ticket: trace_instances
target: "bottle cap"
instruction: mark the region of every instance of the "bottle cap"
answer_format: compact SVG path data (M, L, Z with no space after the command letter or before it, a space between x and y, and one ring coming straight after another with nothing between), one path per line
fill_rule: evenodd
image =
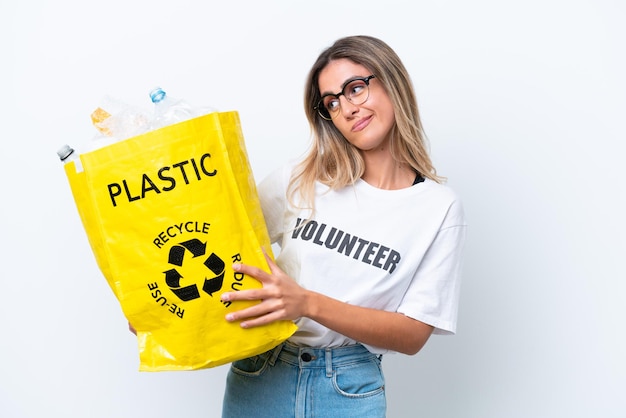
M57 151L57 154L61 161L63 161L67 159L70 155L74 153L74 149L70 147L70 146L66 144Z
M164 92L160 87L157 87L150 92L150 97L153 103L157 103L161 101L165 98L166 94L165 90Z

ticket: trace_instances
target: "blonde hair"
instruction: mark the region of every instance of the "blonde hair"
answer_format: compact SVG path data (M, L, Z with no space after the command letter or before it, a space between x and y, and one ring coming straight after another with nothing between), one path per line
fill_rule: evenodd
M376 76L376 80L383 86L393 104L395 115L395 122L391 132L390 148L393 158L399 163L406 164L423 176L440 183L444 179L438 176L430 158L427 147L427 141L420 118L416 98L410 77L397 54L384 42L376 38L368 36L352 36L339 39L331 46L322 52L310 70L306 82L304 100L305 113L310 125L312 136L312 145L292 174L288 189L288 197L292 204L314 210L315 182L318 181L336 190L352 184L363 175L365 166L359 150L347 141L331 121L323 119L314 108L321 99L318 82L319 73L333 60L346 59L366 67Z

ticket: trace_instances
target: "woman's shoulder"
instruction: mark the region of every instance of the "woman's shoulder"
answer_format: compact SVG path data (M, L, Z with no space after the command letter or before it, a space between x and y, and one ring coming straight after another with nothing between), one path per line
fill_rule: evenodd
M447 218L454 223L460 225L466 225L464 209L461 197L453 187L445 183L439 183L430 179L426 179L424 183L425 192L426 192L424 197L431 203L438 202L438 206L445 208Z
M453 201L459 201L460 197L454 188L446 183L442 182L438 182L427 178L421 183L426 191L443 199L447 199ZM419 186L419 184L415 186Z
M261 182L263 184L271 183L274 186L283 185L288 183L291 177L296 165L296 163L292 161L289 161L275 168L265 176Z

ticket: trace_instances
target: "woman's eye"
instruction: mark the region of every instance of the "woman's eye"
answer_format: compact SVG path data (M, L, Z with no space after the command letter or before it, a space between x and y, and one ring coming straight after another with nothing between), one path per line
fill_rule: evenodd
M339 107L339 100L335 98L331 98L333 99L328 99L325 103L325 107L330 111L334 111L338 109Z
M365 83L361 81L355 81L349 85L349 87L348 91L350 96L354 96L358 95L362 92L365 87Z

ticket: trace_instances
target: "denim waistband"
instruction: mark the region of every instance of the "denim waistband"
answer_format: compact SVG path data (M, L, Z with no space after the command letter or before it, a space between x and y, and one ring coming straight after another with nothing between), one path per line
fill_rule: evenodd
M375 359L381 359L382 356L372 353L362 345L358 344L333 348L325 348L303 347L294 345L288 342L286 342L273 349L270 359L270 364L274 364L277 359L301 368L325 368L329 374L333 368Z

